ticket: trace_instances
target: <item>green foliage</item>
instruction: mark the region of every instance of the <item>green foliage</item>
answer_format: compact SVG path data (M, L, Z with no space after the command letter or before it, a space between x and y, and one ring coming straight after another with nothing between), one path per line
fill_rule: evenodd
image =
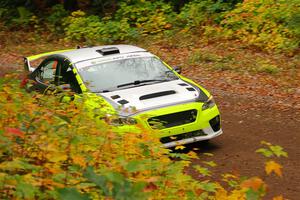
M99 100L92 105L97 107L90 107L94 95L83 94L68 104L58 102L62 95L74 95L70 93L61 93L54 96L46 96L34 93L29 94L20 89L14 75L7 75L4 79L0 79L0 182L0 199L73 199L77 200L98 199L134 200L153 199L246 199L246 197L259 199L265 194L265 184L261 179L256 177L245 179L227 174L223 176L223 180L231 186L231 190L225 190L219 183L204 179L196 180L185 173L185 169L190 166L192 159L199 158L195 152L189 152L185 154L171 153L166 149L162 148L158 139L153 137L154 133L139 127L133 127L137 130L134 134L121 127L113 127L108 124L110 118L105 118L107 111L103 101ZM193 169L202 177L211 176L212 172L207 167L216 167L216 163L207 160L204 167L193 165ZM268 151L277 156L287 156L281 147L264 142L269 147ZM280 165L272 161L267 164L266 170L268 174L274 172L281 175ZM212 154L204 153L204 155L212 156Z
M277 157L288 157L287 151L286 153L281 146L277 145L273 145L270 143L263 141L260 143L262 144L268 147L269 148L260 148L255 152L262 154L264 156L269 158L270 157L276 156Z
M230 39L237 39L249 45L253 45L267 50L292 51L298 48L300 43L300 20L299 0L285 1L280 1L276 3L270 0L266 1L258 0L249 0L235 5L236 1L232 2L205 0L195 0L187 3L182 8L179 14L175 14L171 6L163 1L126 1L119 3L119 7L115 13L109 17L105 17L101 19L97 16L87 15L81 11L77 11L64 20L66 39L71 40L99 41L108 43L135 38L141 35L154 34L158 34L164 32L172 34L179 28L204 30L206 37L212 37ZM272 69L268 67L262 67L259 71L270 73L277 73L278 69ZM217 68L227 68L227 66L221 66Z
M90 197L87 195L83 195L74 188L62 188L57 190L59 194L59 198L65 200L90 200Z
M0 107L1 111L0 120L0 199L56 199L60 197L64 199L85 199L89 197L93 199L102 199L107 196L116 199L143 199L147 197L156 197L162 200L165 196L172 198L178 197L185 198L187 194L195 194L196 190L200 187L196 181L184 173L185 161L174 161L168 158L168 150L162 148L157 138L153 138L154 134L142 129L137 133L131 133L121 128L116 132L117 127L111 127L103 120L91 118L91 114L104 117L106 113L103 109L90 108L86 106L91 97L83 95L73 102L66 104L59 102L60 96L47 96L25 93L18 88L18 82L14 81L16 77L9 75L4 79L0 79ZM102 102L98 102L94 105L103 106Z
M105 18L102 20L97 16L92 15L88 16L82 11L74 11L69 17L65 18L63 25L65 26L66 40L89 41L87 42L97 41L109 43L114 41L121 40L130 39L128 38L136 37L137 33L135 29L130 27L128 23L126 17L120 21L114 21L109 18Z
M167 29L171 28L170 21L174 14L170 5L165 3L161 1L137 1L133 4L128 4L124 2L120 4L120 8L117 11L115 15L115 20L119 21L126 18L131 27L137 28L140 33L145 34L154 34L159 33Z
M120 7L113 17L105 17L101 19L97 16L92 15L88 16L82 11L76 11L64 20L65 32L68 40L100 41L101 42L110 43L116 41L125 40L133 38L137 38L140 34L157 34L172 27L169 22L173 13L170 5L164 3L160 1L151 2L149 1L139 1L132 5L124 3L120 3Z
M204 63L213 62L223 62L223 61L222 57L221 57L217 55L205 52L206 53L199 51L201 50L197 50L192 53L192 54L189 58L190 65L191 64L197 64L201 62L206 62Z
M286 153L281 146L277 145L272 145L271 143L263 141L261 141L261 144L268 147L269 148L260 148L256 150L256 153L260 153L261 154L265 157L269 158L274 157L288 157L287 151ZM277 176L282 177L282 166L278 163L273 160L268 160L265 164L265 172L269 175L272 173L276 174Z
M23 6L13 7L13 5L17 3L13 2L12 2L3 7L0 6L0 19L2 19L4 23L5 27L5 29L10 30L27 30L25 31L32 30L39 30L40 28L41 21L35 14L25 7Z
M181 11L177 17L181 26L184 26L188 28L198 27L208 23L217 22L222 18L222 12L232 9L231 4L218 0L219 1L207 0L194 0L184 5L186 6L184 6L181 10Z
M4 8L1 8L0 6L0 19L4 19L7 14L8 14L8 9Z
M299 38L300 36L300 13L297 11L292 14L287 22L287 25L288 29L292 31L295 36Z
M66 39L73 40L89 40L93 39L97 40L100 36L100 32L101 28L103 28L104 25L97 16L86 16L86 14L82 11L74 11L76 12L72 12L70 16L65 19L64 18L64 23L65 29Z
M99 192L102 191L104 196L111 197L116 200L122 200L141 199L145 199L148 195L142 192L146 186L146 182L136 182L136 183L125 178L122 174L115 172L110 172L106 174L101 176L97 175L91 167L89 167L84 174L84 175L89 181L93 183L100 189Z
M249 0L236 5L235 9L226 13L223 20L221 22L221 27L217 28L207 29L207 34L229 38L238 39L250 45L254 45L263 49L272 50L276 49L290 51L288 50L293 50L299 47L300 40L299 33L299 20L300 6L299 8L300 0L282 1L278 1L275 3L271 0L264 1L262 0Z
M236 68L234 65L236 61L232 55L222 56L208 52L202 52L199 50L195 50L191 55L188 60L189 64L191 65L195 65L204 64L207 69L208 65L206 64L212 64L212 69L217 70L223 71L228 70L236 70Z
M261 64L256 70L259 72L263 72L271 74L275 74L279 72L281 70L276 66L271 64L265 63L263 64Z
M199 173L203 175L204 176L211 176L211 173L208 168L202 167L198 165L195 165L194 167L197 171Z
M217 39L233 39L238 40L249 46L254 46L269 51L277 51L294 52L299 48L300 40L300 0L293 0L289 1L283 0L275 2L271 0L249 0L245 1L237 0L228 1L220 0L211 0L173 1L133 0L111 1L95 0L88 2L78 2L78 7L84 10L78 10L70 14L63 8L63 4L57 4L50 9L46 9L47 5L54 5L52 4L31 2L20 1L22 2L5 0L0 3L0 16L6 26L12 29L28 29L40 33L49 31L61 37L63 33L66 40L85 41L89 43L101 42L102 43L111 43L118 41L137 39L141 36L150 35L162 35L163 32L165 37L171 37L178 32L189 36L191 30L203 33L208 40ZM277 69L264 68L257 70L269 73L277 73ZM43 12L35 12L40 6ZM218 66L222 69L228 68L228 66ZM176 45L184 45L180 43Z
M18 18L14 18L11 20L16 26L20 26L24 28L25 27L29 26L31 24L36 22L36 16L34 16L32 12L31 12L27 9L24 7L18 7L17 9L19 17Z
M63 5L59 4L57 4L51 8L51 10L50 15L46 18L48 26L48 27L52 32L59 33L63 33L63 26L62 28L63 19L68 16L69 12L64 9Z

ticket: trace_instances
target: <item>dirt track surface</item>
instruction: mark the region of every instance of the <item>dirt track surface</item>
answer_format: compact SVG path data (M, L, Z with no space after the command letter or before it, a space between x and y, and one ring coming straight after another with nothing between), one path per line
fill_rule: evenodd
M232 94L222 94L222 91L215 90L214 93L219 106L222 116L223 135L210 141L208 144L194 144L189 146L191 149L195 147L200 148L199 155L203 158L202 152L207 152L215 154L212 158L204 158L213 160L219 165L212 170L218 174L225 173L231 173L249 177L258 176L264 179L268 186L267 195L264 199L271 199L276 196L283 195L284 198L296 200L300 198L300 177L299 173L300 165L300 152L299 148L300 140L300 114L292 110L284 111L275 110L269 107L267 102L263 102L256 99L250 99L244 96ZM264 162L268 160L255 152L260 146L262 140L281 146L288 152L289 158L274 159L279 163L283 165L283 177L281 178L275 175L267 175L264 171ZM199 164L203 166L202 159L198 160L194 160L194 164ZM191 170L188 171L197 178L196 173ZM259 106L256 107L250 106L254 103ZM214 176L212 177L220 180L220 177ZM198 177L200 180L204 177ZM247 110L242 108L248 107Z

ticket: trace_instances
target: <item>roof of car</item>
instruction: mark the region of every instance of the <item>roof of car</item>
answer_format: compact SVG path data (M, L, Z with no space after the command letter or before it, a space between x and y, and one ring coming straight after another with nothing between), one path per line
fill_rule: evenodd
M124 54L138 52L146 52L146 50L139 47L134 46L130 45L104 45L106 46L102 46L88 47L82 48L64 52L62 53L60 53L58 54L68 58L71 62L75 63L83 60L87 60L95 58L97 58L105 56L98 52L102 49L112 48L116 48L118 49L120 54Z

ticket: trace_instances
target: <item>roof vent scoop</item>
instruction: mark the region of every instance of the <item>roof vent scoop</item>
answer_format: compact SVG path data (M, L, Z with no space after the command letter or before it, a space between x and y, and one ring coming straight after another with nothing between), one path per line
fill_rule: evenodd
M115 47L106 47L108 48L103 48L95 51L97 52L104 56L107 55L116 54L120 53L119 49Z

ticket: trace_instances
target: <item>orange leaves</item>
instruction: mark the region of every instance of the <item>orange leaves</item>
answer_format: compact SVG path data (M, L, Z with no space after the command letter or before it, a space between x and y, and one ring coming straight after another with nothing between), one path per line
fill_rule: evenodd
M277 176L282 177L282 170L281 172L282 167L281 165L272 160L267 162L266 162L265 166L265 170L268 175L270 175L273 171Z
M262 188L263 189L265 190L266 189L266 185L262 179L257 177L253 177L249 179L242 182L240 186L243 188L250 188L255 191L257 191Z
M77 164L82 167L86 167L87 164L85 158L79 155L78 155L74 157L73 156L73 160L74 164Z

